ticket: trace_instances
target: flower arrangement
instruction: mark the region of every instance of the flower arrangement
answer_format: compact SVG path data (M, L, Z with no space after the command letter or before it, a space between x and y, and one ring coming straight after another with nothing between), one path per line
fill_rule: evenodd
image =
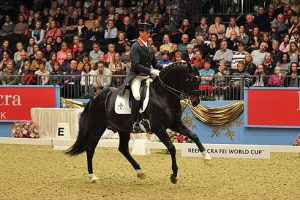
M167 129L167 132L170 138L173 143L189 143L191 142L190 139L185 136L178 133L169 129Z
M21 122L16 122L12 125L11 130L13 137L18 138L39 138L38 127L37 123L32 121L19 121Z
M296 139L295 144L295 146L300 146L300 133Z

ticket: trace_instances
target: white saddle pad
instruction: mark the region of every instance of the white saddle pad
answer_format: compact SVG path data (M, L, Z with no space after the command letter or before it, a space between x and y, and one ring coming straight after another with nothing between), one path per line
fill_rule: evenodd
M131 109L129 106L129 98L130 92L127 88L123 96L117 95L116 101L115 104L115 112L118 114L131 114ZM143 102L142 101L143 105L140 109L139 112L142 113L145 111L149 102L149 88L150 84L152 81L152 79L147 79L146 84L147 89L146 90L146 96Z

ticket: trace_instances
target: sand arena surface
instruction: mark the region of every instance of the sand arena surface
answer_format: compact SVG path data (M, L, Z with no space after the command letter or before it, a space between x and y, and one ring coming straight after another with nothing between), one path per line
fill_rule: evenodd
M147 178L143 180L136 178L136 173L122 155L115 148L97 148L94 158L94 174L99 177L99 182L93 185L87 177L86 157L85 153L75 158L66 156L60 151L54 151L50 146L4 145L0 145L0 199L70 199L74 200L79 199L89 200L94 199L105 199L109 200L122 199L156 200L165 199L175 200L180 199L254 199L284 199L295 200L300 198L300 158L298 153L273 153L270 160L257 160L213 158L213 167L205 166L202 158L182 158L179 151L177 158L179 169L178 183L174 185L170 183L171 165L170 156L159 151L152 151L150 156L135 156L146 174Z

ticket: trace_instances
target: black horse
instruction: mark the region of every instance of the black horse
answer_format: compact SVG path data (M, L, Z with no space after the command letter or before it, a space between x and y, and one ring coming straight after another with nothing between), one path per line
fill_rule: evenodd
M188 137L195 143L202 153L205 163L210 164L210 157L202 144L196 134L192 133L189 129L185 127L181 120L182 112L180 100L183 96L191 98L190 99L194 107L200 103L198 92L199 77L195 75L195 71L190 65L183 63L175 63L163 69L160 73L159 77L156 77L150 87L150 94L149 103L143 115L150 121L151 128L151 132L155 133L167 148L170 153L172 161L172 173L170 178L172 183L176 183L178 169L176 161L176 150L165 130L168 128ZM106 128L119 132L120 141L118 150L123 154L137 172L137 178L145 178L145 175L142 171L140 166L129 153L128 143L130 139L130 134L132 126L130 115L120 115L115 113L114 106L118 90L115 88L108 88L103 90L98 96L93 99L86 105L84 110L81 115L79 123L79 133L76 141L70 149L66 153L72 156L77 155L85 151L87 154L88 169L89 175L93 182L99 179L93 174L92 159L98 142Z

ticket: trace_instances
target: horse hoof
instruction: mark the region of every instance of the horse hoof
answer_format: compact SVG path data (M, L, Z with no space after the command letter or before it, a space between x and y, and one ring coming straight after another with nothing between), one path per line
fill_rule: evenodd
M171 174L170 179L171 183L176 184L177 184L178 179L172 175Z
M88 175L92 182L92 183L96 183L99 178L92 174L90 174Z
M204 159L204 163L209 166L212 166L212 162L211 159Z
M146 179L146 177L144 173L137 173L137 177L140 179Z

